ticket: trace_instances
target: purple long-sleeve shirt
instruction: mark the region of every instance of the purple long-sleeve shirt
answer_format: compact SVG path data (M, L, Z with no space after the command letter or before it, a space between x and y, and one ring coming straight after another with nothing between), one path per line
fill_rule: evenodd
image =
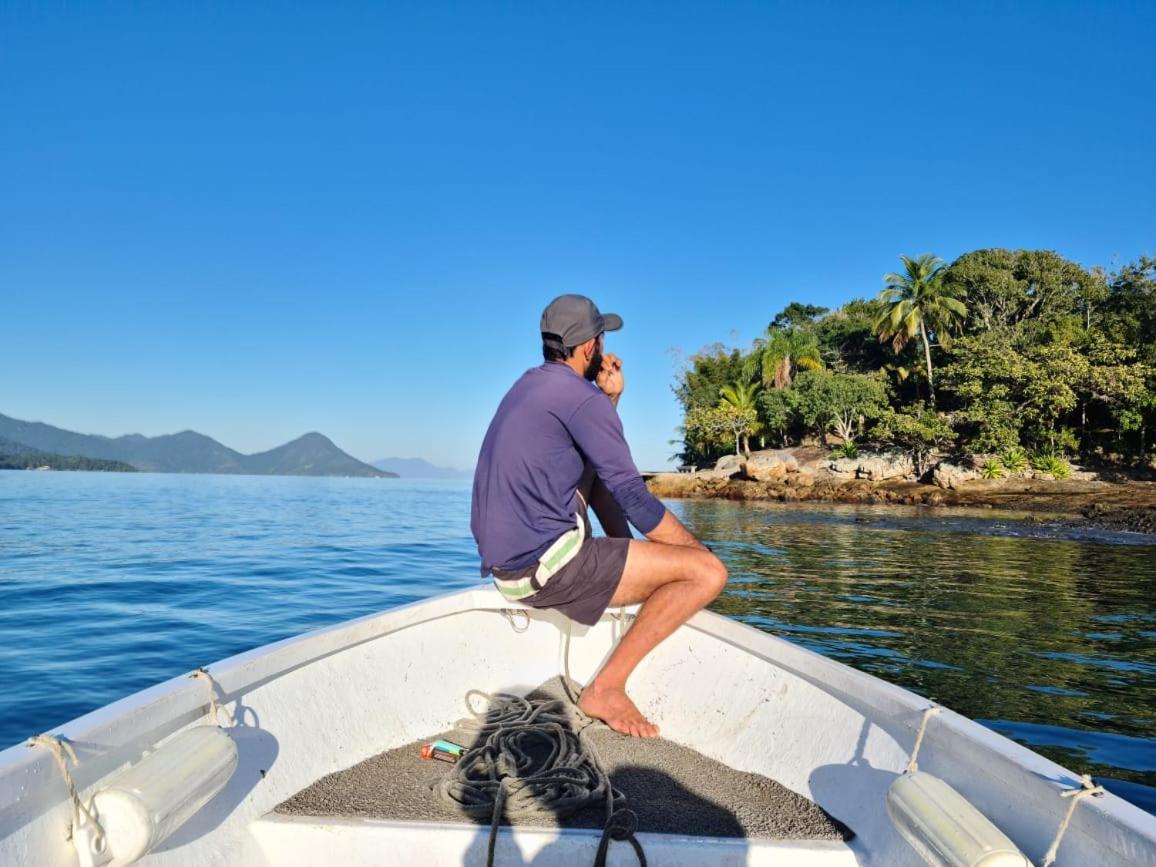
M657 527L666 509L648 490L631 457L618 414L608 397L597 387L560 362L550 362L526 372L504 397L484 438L474 477L471 526L479 551L483 576L495 568L514 570L533 564L559 535L575 527L575 495L586 461L590 463L632 525L645 534Z

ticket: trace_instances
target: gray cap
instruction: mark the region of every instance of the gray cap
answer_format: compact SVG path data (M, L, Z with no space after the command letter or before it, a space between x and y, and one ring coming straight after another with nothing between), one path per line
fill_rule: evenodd
M570 349L579 345L605 331L615 331L621 328L623 324L621 317L615 314L601 314L593 302L583 295L568 294L555 298L545 309L541 318L541 331L544 339L557 339L563 347Z

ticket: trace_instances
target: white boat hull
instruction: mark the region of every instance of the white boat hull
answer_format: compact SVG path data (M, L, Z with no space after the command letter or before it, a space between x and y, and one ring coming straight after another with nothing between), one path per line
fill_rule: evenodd
M450 594L289 639L215 664L209 669L224 693L222 717L233 714L239 766L225 789L139 863L148 865L417 864L482 863L486 828L356 820L316 820L272 814L278 804L325 775L351 766L373 755L448 728L463 715L467 690L525 692L559 673L563 663L563 621L553 613L520 611L508 618L509 603L489 588ZM923 862L893 828L886 812L886 789L906 765L927 700L854 669L713 613L702 612L645 660L630 684L638 705L662 725L663 735L733 767L765 775L808 797L855 831L847 844L642 837L655 863L919 865ZM919 756L919 767L949 782L1038 864L1069 804L1058 793L1079 785L1077 775L947 709L931 720ZM86 797L116 772L182 729L206 723L207 693L205 681L181 676L72 721L56 731L74 743L80 761L73 778ZM0 753L0 865L76 865L76 852L66 837L72 810L62 778L46 749L17 746ZM1081 801L1063 840L1057 864L1156 864L1156 818L1110 794ZM588 832L505 829L499 842L499 863L570 863L592 851ZM607 655L624 625L610 616L590 630L575 626L570 663L574 678L586 681ZM616 846L615 858L631 864L629 847Z

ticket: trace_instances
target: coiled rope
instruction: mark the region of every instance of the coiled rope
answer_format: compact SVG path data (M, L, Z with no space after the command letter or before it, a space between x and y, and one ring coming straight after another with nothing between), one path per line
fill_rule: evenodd
M546 816L564 817L600 802L604 805L605 821L593 867L604 867L611 840L629 841L642 867L648 863L636 835L637 815L627 808L625 794L614 788L588 733L594 722L560 699L530 699L503 693L493 695L472 689L465 697L471 717L458 722L457 728L476 734L475 745L466 752L438 785L441 797L471 817L491 819L486 865L493 866L498 828L502 820ZM488 704L481 710L474 709L473 699L482 698Z

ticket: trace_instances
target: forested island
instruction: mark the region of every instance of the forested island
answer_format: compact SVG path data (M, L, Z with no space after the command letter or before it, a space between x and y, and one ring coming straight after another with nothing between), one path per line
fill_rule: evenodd
M64 455L40 451L10 440L0 437L0 470L54 470L87 471L136 472L136 468L129 464L114 460L96 459L72 455Z
M795 492L842 481L933 484L943 491L1007 489L1011 483L1151 479L1156 463L1156 259L1145 257L1114 269L1085 268L1050 251L985 249L966 253L949 264L932 255L902 256L902 270L885 276L877 297L853 299L833 310L800 301L785 306L747 350L715 344L692 356L673 388L684 412L679 459L685 469L702 469L696 481L790 482L792 460L820 473L819 479L804 479ZM760 492L715 485L713 489L664 475L654 483L662 494L694 493L758 497ZM943 502L945 497L907 492L902 501ZM833 499L831 484L810 493ZM789 499L778 485L763 495ZM859 485L852 499L875 496Z

